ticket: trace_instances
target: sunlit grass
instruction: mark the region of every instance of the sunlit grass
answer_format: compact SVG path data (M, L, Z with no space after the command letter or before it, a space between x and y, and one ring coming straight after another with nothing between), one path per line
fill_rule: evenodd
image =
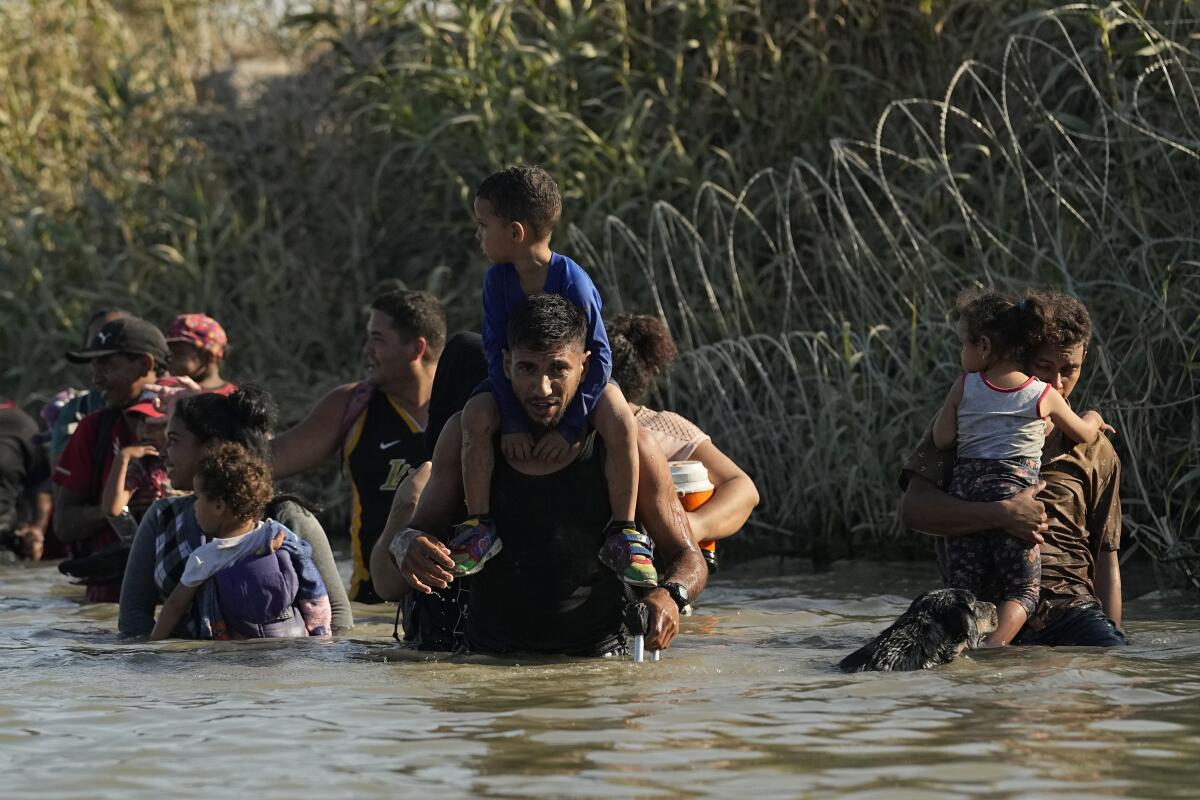
M380 279L433 289L447 302L454 325L477 326L481 264L472 240L468 205L474 183L497 165L520 160L543 162L564 187L567 220L555 243L593 271L610 309L650 311L666 318L686 351L664 390L666 403L690 415L757 478L764 501L744 542L753 550L843 555L923 546L898 525L896 473L956 371L948 306L971 281L1008 288L1050 285L1074 292L1093 309L1098 330L1079 397L1115 420L1131 539L1174 567L1193 564L1200 481L1196 404L1198 103L1195 87L1197 10L1189 3L1132 4L1062 7L1047 3L793 3L681 0L659 3L518 2L372 3L370 16L316 13L279 23L246 4L46 2L0 9L0 253L4 392L26 399L81 380L60 359L91 306L124 304L161 323L180 310L205 310L225 322L233 341L231 376L265 381L294 419L331 385L359 375L360 310ZM284 64L283 77L247 78L253 60Z

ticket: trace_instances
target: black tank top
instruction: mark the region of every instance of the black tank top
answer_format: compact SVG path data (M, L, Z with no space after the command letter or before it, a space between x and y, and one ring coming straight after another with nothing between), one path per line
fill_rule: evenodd
M604 470L604 443L594 432L587 438L577 459L559 472L543 476L527 476L514 469L500 453L497 440L491 495L491 508L504 549L472 578L466 628L470 649L491 652L536 652L583 656L600 655L620 649L624 593L620 580L596 557L611 513Z
M429 458L423 430L412 417L382 391L377 390L372 394L369 404L348 435L344 455L351 477L354 500L351 525L351 537L354 567L350 596L351 600L369 603L380 602L370 581L369 568L370 554L385 525L397 487L413 470Z

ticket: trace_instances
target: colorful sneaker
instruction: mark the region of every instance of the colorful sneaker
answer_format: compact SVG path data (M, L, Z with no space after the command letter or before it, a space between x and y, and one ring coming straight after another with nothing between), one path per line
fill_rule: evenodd
M449 543L450 555L455 564L451 572L458 577L470 575L480 571L486 562L501 551L502 543L492 522L472 518L455 527L454 534Z
M622 581L632 586L652 588L658 585L658 577L652 559L652 542L648 536L633 528L610 527L607 531L605 541L597 556L603 563L615 572Z

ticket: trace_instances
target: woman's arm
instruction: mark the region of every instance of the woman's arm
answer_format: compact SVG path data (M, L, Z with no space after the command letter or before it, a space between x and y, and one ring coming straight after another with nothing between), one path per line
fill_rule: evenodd
M935 419L932 428L933 441L937 448L943 450L955 448L957 440L957 417L963 394L963 386L966 376L964 375L962 379L955 381Z
M165 602L151 633L150 640L157 641L171 637L180 621L189 608L200 585L190 587L180 582Z
M152 631L154 624L154 612L160 598L154 579L155 559L155 540L159 532L162 507L171 500L162 500L151 507L142 520L135 535L127 561L120 595L118 629L123 636L144 636Z
M318 519L301 506L293 502L285 502L277 509L278 521L311 546L311 558L326 587L332 612L332 622L335 633L349 631L354 625L352 609L326 534Z
M741 529L760 500L759 493L752 479L734 462L710 441L706 441L695 448L690 458L703 463L715 488L712 497L698 509L688 513L692 534L696 542L722 539L733 535Z

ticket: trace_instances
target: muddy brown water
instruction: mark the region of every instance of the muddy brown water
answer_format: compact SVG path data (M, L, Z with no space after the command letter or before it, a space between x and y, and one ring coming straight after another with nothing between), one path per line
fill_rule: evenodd
M1020 648L976 654L945 667L918 673L843 676L831 666L902 612L909 598L937 582L926 566L838 565L832 573L780 575L759 567L719 576L660 664L633 665L627 661L434 659L395 646L389 608L358 606L359 625L351 637L335 641L130 644L115 639L115 607L80 605L81 595L52 566L0 565L0 796L101 798L235 796L264 798L375 797L637 797L990 798L1199 797L1200 787L1200 608L1185 598L1159 592L1128 602L1127 626L1134 643L1124 650Z

